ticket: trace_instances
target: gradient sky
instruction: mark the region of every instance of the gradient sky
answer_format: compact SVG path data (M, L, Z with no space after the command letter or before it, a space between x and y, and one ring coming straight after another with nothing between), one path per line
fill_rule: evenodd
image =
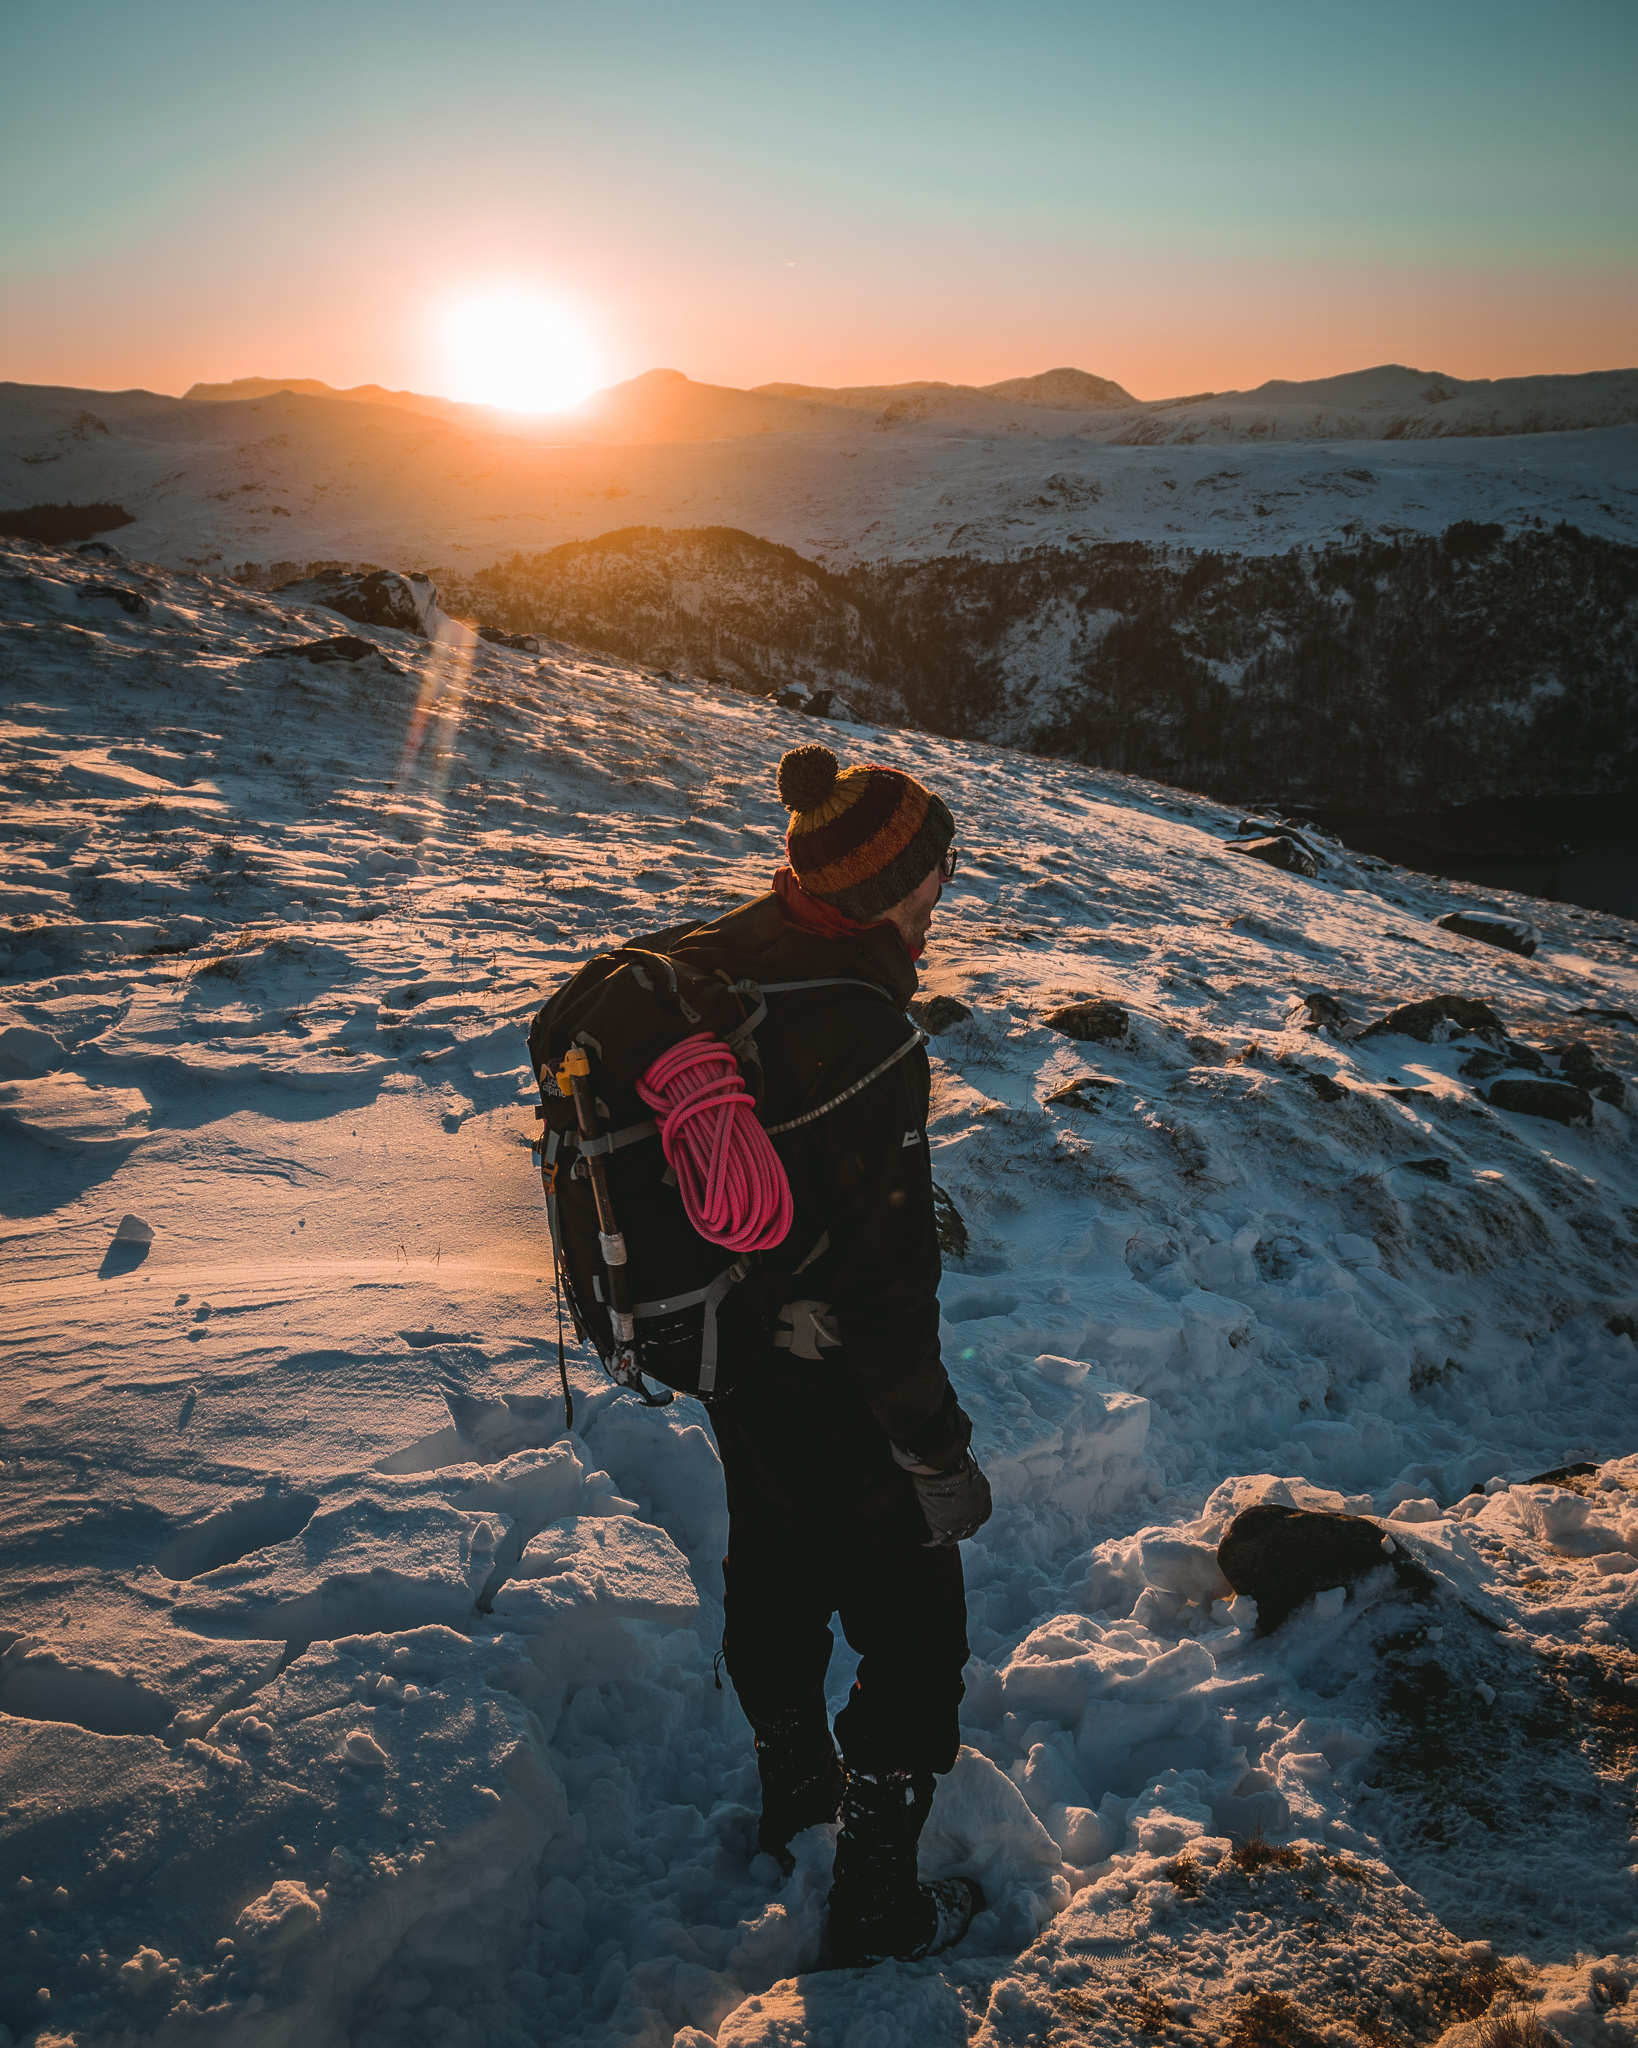
M1402 362L1463 377L1579 371L1638 363L1638 7L1633 0L1150 0L794 6L485 0L480 5L149 0L0 3L0 378L180 392L192 381L271 373L449 392L456 376L442 324L451 304L501 284L546 292L581 331L601 383L664 364L713 382L988 381L1068 363L1115 378L1143 398Z

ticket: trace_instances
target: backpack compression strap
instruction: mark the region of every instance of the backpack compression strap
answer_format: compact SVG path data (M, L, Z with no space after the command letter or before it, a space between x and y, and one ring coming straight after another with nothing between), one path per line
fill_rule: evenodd
M866 1075L821 1106L803 1115L766 1128L769 1136L782 1134L816 1121L862 1091L909 1053L928 1042L929 1034L917 1028L905 1042Z

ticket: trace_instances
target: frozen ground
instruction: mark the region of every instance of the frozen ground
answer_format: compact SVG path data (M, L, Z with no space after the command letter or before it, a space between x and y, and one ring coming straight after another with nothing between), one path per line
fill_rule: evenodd
M0 1389L5 1575L0 1595L0 2020L16 2040L300 2048L574 2048L999 2043L1464 2041L1492 1998L1530 2005L1571 2041L1629 2041L1638 1914L1638 1406L1633 1395L1638 1191L1630 1089L1570 1127L1489 1105L1479 1042L1306 1030L1302 994L1323 987L1356 1024L1436 991L1483 998L1525 1050L1588 1043L1606 1069L1630 1074L1638 979L1631 924L1511 898L1545 934L1532 960L1456 937L1432 921L1473 893L1334 853L1310 880L1228 851L1239 818L1165 788L920 735L832 728L842 749L912 766L952 801L965 853L923 980L974 1013L935 1039L937 1170L971 1237L943 1280L947 1347L999 1504L968 1556L972 1638L963 1753L928 1826L929 1863L979 1874L992 1902L961 1952L936 1965L815 1974L829 1838L811 1830L792 1879L751 1858L754 1767L734 1696L713 1684L724 1510L703 1411L638 1409L576 1353L577 1430L563 1433L522 1027L542 992L597 943L751 894L779 855L773 762L813 726L765 704L581 659L428 643L107 557L14 546L0 560L7 751L0 1047L7 1367ZM1269 1495L1378 1513L1436 1586L1419 1600L1386 1573L1259 1638L1215 1571L1213 1544L1237 1506ZM1044 1018L1087 994L1126 1009L1114 1039L1076 1043ZM273 649L346 631L380 651L324 666ZM1593 1466L1570 1487L1526 1482L1569 1461Z
M634 526L731 526L827 560L908 560L953 551L995 560L1018 548L1132 540L1269 555L1369 534L1440 533L1455 520L1567 522L1615 540L1638 541L1638 424L1589 423L1570 431L1523 431L1524 411L1502 421L1517 431L1381 440L1386 400L1340 410L1323 385L1287 387L1271 412L1262 395L1136 417L1130 444L1109 439L1119 415L1027 406L950 409L926 397L880 414L715 389L662 383L605 441L563 440L496 430L492 414L460 424L394 407L284 393L214 404L127 393L0 385L0 506L114 501L136 517L119 539L133 555L177 568L337 559L413 568L441 564L471 571L507 557ZM687 432L667 422L695 398Z

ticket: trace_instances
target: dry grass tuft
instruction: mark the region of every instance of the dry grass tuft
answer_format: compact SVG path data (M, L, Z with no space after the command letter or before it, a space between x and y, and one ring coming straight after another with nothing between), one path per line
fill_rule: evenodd
M194 963L187 971L187 980L209 977L219 977L237 984L249 962L248 956L261 951L277 935L265 928L246 928L214 949L209 956Z
M1257 1992L1244 2000L1236 2010L1232 2024L1223 2038L1227 2048L1323 2048L1323 2038L1307 2026L1289 2000L1277 1993Z
M1259 1826L1250 1836L1236 1843L1231 1853L1231 1860L1240 1871L1250 1877L1265 1868L1292 1869L1300 1867L1304 1860L1302 1853L1293 1847L1268 1843Z
M1197 1898L1202 1894L1204 1873L1192 1859L1185 1855L1178 1858L1164 1868L1162 1874L1183 1896Z
M1532 2012L1510 2012L1484 2019L1480 2026L1478 2036L1480 2048L1558 2048L1557 2037L1544 2027Z

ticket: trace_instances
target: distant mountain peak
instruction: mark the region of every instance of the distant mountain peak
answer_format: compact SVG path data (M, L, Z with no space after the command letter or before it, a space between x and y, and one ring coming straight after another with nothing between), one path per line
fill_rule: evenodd
M1116 382L1067 365L1030 376L1006 380L980 387L986 395L1005 400L1062 410L1100 410L1135 406L1140 402Z

